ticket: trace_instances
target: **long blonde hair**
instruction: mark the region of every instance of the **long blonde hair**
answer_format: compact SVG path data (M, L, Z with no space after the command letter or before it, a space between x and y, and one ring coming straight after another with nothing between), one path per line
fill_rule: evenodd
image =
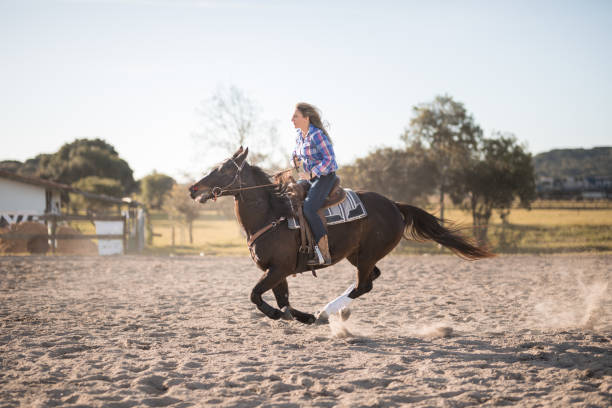
M324 134L328 137L331 143L331 139L321 119L321 113L319 109L313 105L303 102L301 102L296 105L296 109L299 110L302 116L309 118L309 122L314 126L322 130Z

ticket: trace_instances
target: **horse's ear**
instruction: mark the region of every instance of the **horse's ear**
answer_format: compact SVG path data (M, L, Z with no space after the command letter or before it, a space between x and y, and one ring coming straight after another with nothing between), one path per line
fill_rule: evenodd
M236 162L241 163L245 160L248 154L248 147L238 155L235 159Z
M243 152L243 148L241 145L238 150L233 154L232 159L236 159L240 153L241 154Z

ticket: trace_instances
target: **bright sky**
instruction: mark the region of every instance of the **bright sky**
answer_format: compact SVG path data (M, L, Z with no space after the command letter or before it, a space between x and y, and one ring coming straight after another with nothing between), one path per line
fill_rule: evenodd
M488 135L493 130L512 131L534 153L565 147L592 147L612 144L612 133L606 120L612 117L612 1L427 1L137 0L0 0L0 159L24 160L40 153L53 153L63 144L78 138L103 138L114 146L140 178L155 169L177 177L184 172L197 175L222 157L209 157L193 135L203 126L197 108L220 86L238 86L262 108L262 119L276 121L288 157L295 137L290 117L297 101L307 101L320 107L327 122L341 166L379 146L402 146L399 137L411 118L411 108L446 92L465 105Z

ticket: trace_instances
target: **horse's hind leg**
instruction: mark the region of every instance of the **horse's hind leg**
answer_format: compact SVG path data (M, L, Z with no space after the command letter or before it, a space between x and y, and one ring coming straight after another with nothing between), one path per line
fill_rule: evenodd
M322 322L327 321L327 317L338 312L343 320L347 320L350 315L350 311L349 306L353 299L355 299L371 290L373 286L372 282L382 274L376 266L371 264L367 265L363 263L358 265L357 283L352 285L340 296L327 304L323 310L318 314L317 319ZM357 255L347 257L353 265L357 266Z
M381 274L381 273L380 269L376 266L374 266L371 276L371 280L373 281L377 279Z
M371 283L381 275L380 269L370 262L365 262L358 258L358 254L355 254L348 257L347 258L351 264L352 264L358 268L357 276L357 286L348 294L348 298L355 299L364 294L370 292L374 285Z
M357 255L355 254L347 258L353 265L358 266L357 284L353 284L340 296L327 304L323 310L318 314L317 319L322 322L326 321L328 316L339 312L341 317L344 321L349 318L350 314L349 306L352 300L370 291L373 286L372 281L379 277L382 273L375 265L363 263L357 264Z
M282 279L273 289L273 292L275 296L278 306L282 311L286 306L292 317L302 323L309 324L314 323L315 319L314 315L302 312L292 307L289 302L289 297L288 284L286 279Z

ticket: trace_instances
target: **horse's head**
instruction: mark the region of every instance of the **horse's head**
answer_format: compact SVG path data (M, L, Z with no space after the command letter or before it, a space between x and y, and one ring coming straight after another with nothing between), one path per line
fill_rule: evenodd
M244 149L241 146L232 156L221 163L200 180L196 183L189 187L190 194L193 199L204 204L207 200L219 195L223 189L234 187L235 188L239 187L239 178L248 154L248 148Z

